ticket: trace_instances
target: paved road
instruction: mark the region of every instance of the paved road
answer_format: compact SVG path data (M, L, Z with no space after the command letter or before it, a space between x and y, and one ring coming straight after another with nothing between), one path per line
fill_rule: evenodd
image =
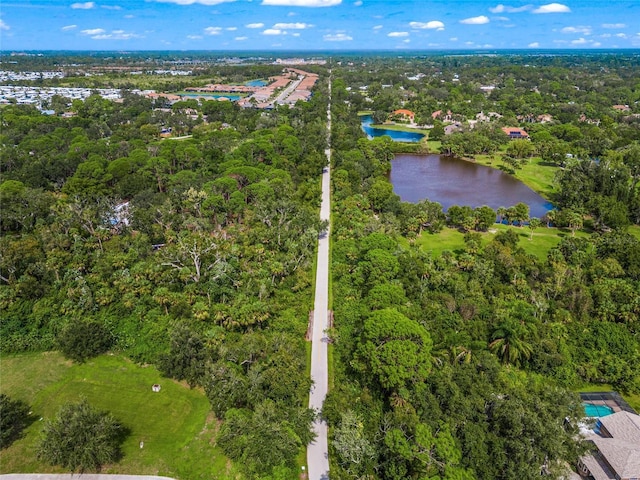
M136 475L99 474L95 474L91 473L83 474L78 473L74 474L39 474L33 473L31 474L8 474L0 475L0 480L174 480L169 477L156 476Z
M303 76L302 78L301 78L290 83L277 97L272 103L277 104L283 103L285 99L297 88L304 78Z
M328 227L326 234L320 235L318 242L318 252L312 342L311 371L311 378L313 382L310 394L309 407L319 412L322 408L328 389L328 365L327 352L328 338L326 332L328 324L329 250L330 230ZM318 420L314 421L314 430L317 435L316 440L308 446L307 453L308 476L309 480L320 480L329 478L329 469L327 431L326 422ZM323 170L322 179L322 198L320 214L321 220L330 220L330 163L331 159L330 140L331 119L330 115L331 99L331 82L329 78L329 104L327 112L327 129L328 147L325 151L329 166Z

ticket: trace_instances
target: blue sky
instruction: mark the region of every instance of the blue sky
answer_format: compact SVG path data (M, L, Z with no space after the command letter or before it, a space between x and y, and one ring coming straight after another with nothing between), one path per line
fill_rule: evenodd
M3 51L72 49L77 50L325 50L394 49L403 50L476 49L640 48L640 0L525 0L521 1L499 0L149 0L97 0L93 1L37 0L0 0L0 46Z

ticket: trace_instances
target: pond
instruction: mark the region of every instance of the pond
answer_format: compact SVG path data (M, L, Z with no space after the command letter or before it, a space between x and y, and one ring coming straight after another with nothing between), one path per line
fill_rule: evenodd
M231 101L237 101L244 97L241 95L226 93L215 94L207 93L194 93L192 94L180 94L181 97L188 98L200 98L204 100L213 99L226 98Z
M417 142L423 138L424 134L416 132L409 132L390 130L370 127L373 122L371 115L364 115L360 117L361 121L361 127L370 139L374 137L378 137L386 135L390 136L394 141L401 142Z
M267 85L267 82L263 80L257 79L259 80L254 80L245 82L246 87L247 86L256 87L262 87Z
M510 207L522 201L530 206L530 216L540 218L554 206L517 179L499 170L459 159L437 155L397 154L392 162L390 177L395 193L399 195L401 200L415 203L424 199L439 202L445 210L454 205L467 205L475 208L486 204L495 210L499 207Z

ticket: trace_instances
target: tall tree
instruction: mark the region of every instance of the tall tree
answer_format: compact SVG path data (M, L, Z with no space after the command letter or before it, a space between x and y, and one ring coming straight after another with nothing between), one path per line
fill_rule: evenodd
M126 435L127 430L109 413L96 410L85 399L77 403L70 403L62 406L55 418L46 422L43 431L43 437L38 447L37 454L39 458L52 465L59 465L74 472L99 471L103 465L118 461L121 456L121 445Z

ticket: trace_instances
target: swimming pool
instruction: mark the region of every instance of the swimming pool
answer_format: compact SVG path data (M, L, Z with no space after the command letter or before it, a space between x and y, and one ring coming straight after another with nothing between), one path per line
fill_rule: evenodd
M613 409L605 405L596 405L587 403L583 403L584 410L587 417L602 417L610 415L614 413Z

